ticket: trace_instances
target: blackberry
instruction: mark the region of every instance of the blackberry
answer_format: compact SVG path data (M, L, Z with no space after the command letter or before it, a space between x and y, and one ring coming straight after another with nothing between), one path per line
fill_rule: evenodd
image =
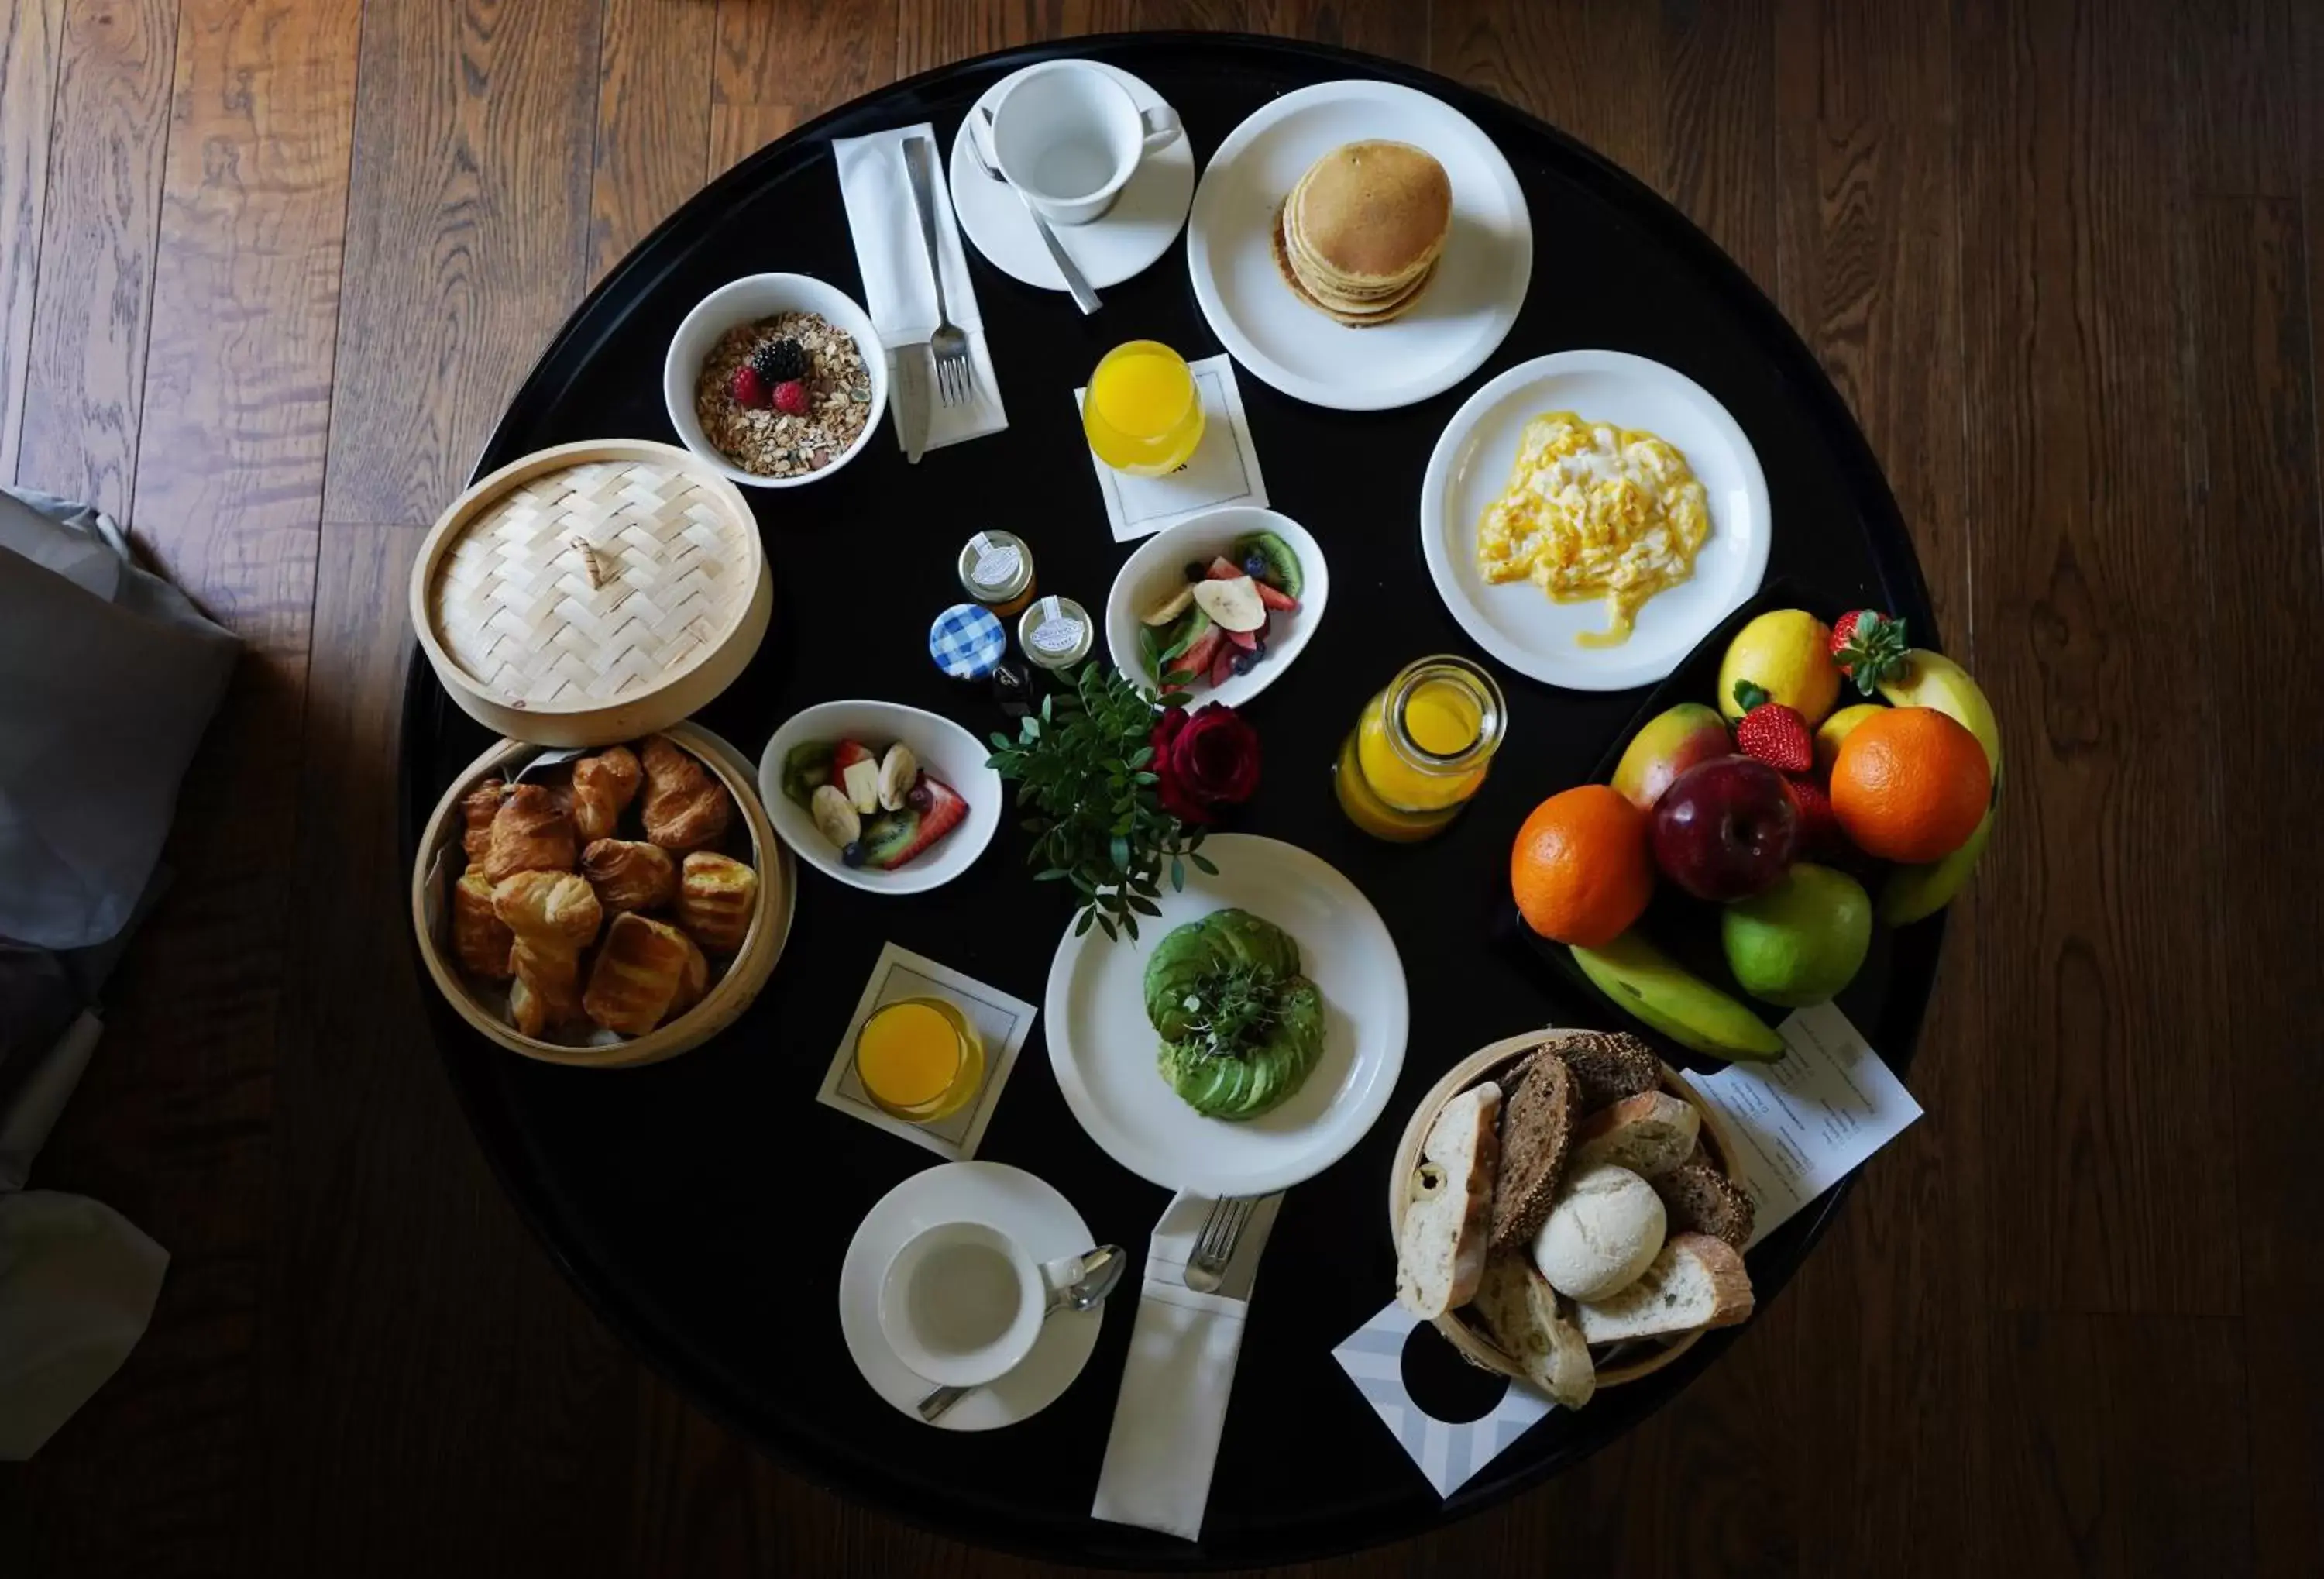
M804 378L807 369L807 359L797 341L787 337L772 340L760 346L752 355L750 365L770 389L778 384Z

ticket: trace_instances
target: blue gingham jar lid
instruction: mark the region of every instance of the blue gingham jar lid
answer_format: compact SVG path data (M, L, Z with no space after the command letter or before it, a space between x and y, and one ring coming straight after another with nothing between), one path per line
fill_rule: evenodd
M981 605L963 603L945 609L931 626L928 642L930 656L945 674L958 679L975 680L989 677L1000 664L1006 651L1007 637L1000 619Z

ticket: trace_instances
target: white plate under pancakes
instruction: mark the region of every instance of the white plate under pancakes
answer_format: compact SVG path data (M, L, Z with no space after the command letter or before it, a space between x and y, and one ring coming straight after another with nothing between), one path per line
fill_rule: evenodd
M1196 189L1187 231L1188 263L1197 300L1213 329L1237 362L1274 388L1317 405L1342 410L1380 410L1406 405L1439 393L1475 371L1499 346L1517 316L1530 282L1533 240L1526 200L1508 162L1476 123L1437 98L1397 84L1360 79L1319 84L1274 99L1244 121L1220 144ZM1277 268L1272 242L1277 208L1314 160L1342 143L1369 139L1400 141L1425 149L1443 165L1453 190L1452 226L1434 277L1411 309L1391 323L1368 328L1347 328L1301 300Z

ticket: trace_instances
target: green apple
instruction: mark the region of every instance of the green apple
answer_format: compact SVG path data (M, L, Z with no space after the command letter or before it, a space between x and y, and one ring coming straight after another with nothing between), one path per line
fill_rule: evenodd
M1825 1002L1854 978L1868 951L1873 919L1871 901L1861 885L1842 872L1798 862L1771 889L1725 907L1720 919L1725 957L1738 982L1755 997L1779 1006L1801 1007Z
M1625 750L1611 777L1611 787L1642 810L1650 812L1674 779L1699 762L1731 753L1733 748L1725 722L1715 709L1698 703L1682 703L1665 711L1640 727Z

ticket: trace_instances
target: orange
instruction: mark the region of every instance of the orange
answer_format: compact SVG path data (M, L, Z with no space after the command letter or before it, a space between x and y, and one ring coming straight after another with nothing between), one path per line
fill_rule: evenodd
M1936 860L1960 847L1975 830L1987 808L1992 773L1984 748L1966 727L1947 715L1930 707L1904 706L1887 709L1858 723L1840 743L1831 771L1830 796L1835 814L1849 839L1866 853L1892 861L1914 863Z
M1519 829L1510 854L1510 881L1516 902L1526 921L1536 933L1559 942L1597 948L1614 940L1636 920L1651 898L1654 881L1646 814L1609 786L1591 783L1561 792L1539 804Z

